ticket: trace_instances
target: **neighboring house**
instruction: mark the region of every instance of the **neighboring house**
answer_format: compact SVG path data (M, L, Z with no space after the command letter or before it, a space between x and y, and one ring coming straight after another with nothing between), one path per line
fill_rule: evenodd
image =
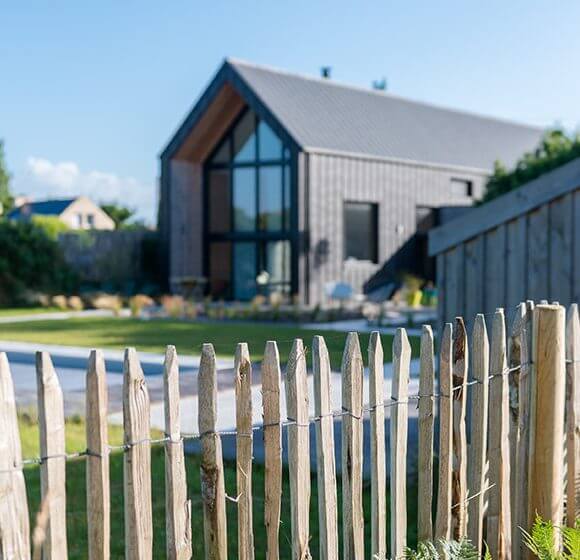
M315 79L227 59L161 155L159 226L165 249L168 282L175 291L185 278L206 277L208 293L215 298L249 300L259 291L280 291L297 296L301 304L325 303L325 287L332 281L349 282L357 292L377 286L377 273L384 282L417 263L415 233L435 207L470 205L482 195L484 184L497 158L510 167L525 151L535 148L543 131L536 128L411 101L384 92L340 85L328 79Z
M38 201L26 201L6 214L8 219L19 221L27 221L36 216L50 216L58 218L72 229L79 230L115 230L115 223L98 205L85 196L80 196L75 198Z
M506 316L509 321L517 304L528 299L556 301L564 305L580 301L580 157L506 194L470 211L468 216L460 217L429 233L429 252L437 261L437 283L439 290L439 323L452 321L455 316L463 316L470 325L477 313L491 313L498 307L506 307Z

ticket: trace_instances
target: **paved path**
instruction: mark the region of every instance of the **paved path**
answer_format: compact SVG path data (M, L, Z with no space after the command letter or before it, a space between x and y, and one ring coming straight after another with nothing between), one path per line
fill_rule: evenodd
M120 316L127 317L131 315L129 309L123 309L117 314L111 310L97 309L91 309L80 311L65 311L33 313L25 315L9 315L0 317L0 324L16 323L23 322L51 320L65 320L73 318L88 318L111 317Z

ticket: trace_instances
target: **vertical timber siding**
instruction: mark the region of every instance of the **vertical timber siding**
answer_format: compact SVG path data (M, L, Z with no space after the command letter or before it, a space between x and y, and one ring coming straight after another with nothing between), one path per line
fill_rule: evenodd
M505 307L508 318L519 302L527 299L556 301L565 306L578 300L580 293L580 187L569 193L554 199L511 220L452 246L437 254L437 280L439 291L439 324L450 321L456 316L465 316L467 322L472 325L477 309L491 314L498 307Z
M416 228L416 206L469 205L473 199L463 196L454 196L451 191L451 178L457 178L472 181L475 197L481 196L485 176L472 171L401 162L317 153L308 153L309 248L309 303L325 303L325 285L330 282L341 281L351 284L356 291L361 292L366 281L414 235ZM343 261L343 207L344 201L370 202L379 204L378 229L378 264L367 262Z
M169 199L171 205L169 227L170 275L169 274L171 289L178 289L180 280L184 277L203 276L203 229L202 214L203 210L202 197L202 164L194 164L179 160L172 160L170 164L170 183L169 188L171 192Z

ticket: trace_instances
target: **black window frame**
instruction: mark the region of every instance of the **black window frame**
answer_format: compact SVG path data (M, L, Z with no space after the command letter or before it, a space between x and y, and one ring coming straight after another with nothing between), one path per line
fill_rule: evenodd
M378 264L379 260L379 203L370 201L350 200L343 200L343 262L349 261L370 263L374 264ZM365 206L369 208L371 212L371 216L370 220L372 224L370 231L372 239L371 244L371 258L362 258L348 254L347 246L348 242L348 225L350 221L347 216L348 206Z
M245 107L233 121L204 162L203 167L203 189L204 275L208 277L210 269L210 259L209 250L212 243L217 241L244 242L253 242L257 244L255 268L257 277L260 272L260 255L268 241L290 241L290 279L288 283L288 292L292 295L298 292L298 243L297 176L297 156L294 148L285 143L274 127L249 107ZM260 229L260 168L279 167L281 171L282 190L281 195L282 206L281 229L277 230ZM256 187L255 192L255 226L253 230L238 231L234 230L234 214L233 193L234 169L253 168L255 172ZM211 232L208 221L210 205L209 188L209 175L212 171L221 169L228 171L230 205L229 210L229 232ZM235 128L249 111L253 111L255 120L254 137L256 157L254 161L234 161L234 144L233 137ZM260 121L264 121L280 139L280 157L262 159L259 148ZM229 153L228 162L212 162L214 157L226 142ZM235 269L233 245L231 255L231 275ZM230 290L229 299L233 298L233 275L230 282Z
M461 184L465 187L465 191L463 195L467 198L472 198L474 190L473 187L473 181L469 179L466 179L458 177L451 177L450 184L452 192L451 194L455 197L455 193L453 191L453 185Z

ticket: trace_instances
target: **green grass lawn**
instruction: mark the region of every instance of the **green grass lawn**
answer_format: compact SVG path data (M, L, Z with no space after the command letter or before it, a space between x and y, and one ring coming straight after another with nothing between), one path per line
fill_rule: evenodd
M67 498L67 525L70 559L86 558L87 550L86 499L85 480L85 462L83 458L68 461L66 474ZM124 558L123 501L123 453L113 452L110 461L111 509L111 559ZM162 446L157 445L152 448L152 486L154 537L154 558L165 558L164 450ZM203 558L203 522L200 489L200 461L198 456L186 456L186 467L189 497L192 503L192 528L193 558ZM264 499L264 468L260 465L253 465L253 483L254 497L253 504L256 559L265 558L265 536L263 511ZM291 558L291 529L288 473L285 471L282 502L282 523L280 529L280 544L281 558ZM38 465L25 468L29 506L32 525L40 500L40 473ZM66 423L67 453L85 449L85 425L81 418ZM38 429L34 422L21 420L20 425L24 457L38 456ZM310 511L311 550L313 557L318 557L318 528L316 478L315 473L312 477L312 493ZM236 504L227 501L229 557L235 558L237 543ZM370 484L367 480L364 487L365 538L367 555L370 549ZM234 462L225 462L225 481L227 495L236 496L236 475ZM408 507L409 544L414 544L416 539L416 511L414 507ZM121 443L122 435L120 427L110 427L110 444ZM408 489L408 506L416 504L416 486ZM339 485L339 521L341 508L340 489Z
M293 338L302 338L306 346L310 346L314 335L321 334L325 337L333 367L338 368L340 364L346 333L334 331L317 332L293 326L261 323L197 322L187 322L176 320L158 320L146 321L122 318L76 318L56 321L46 320L4 324L0 324L0 340L21 341L89 347L121 349L128 346L135 346L140 351L162 352L167 344L174 344L180 354L197 354L203 342L213 342L217 355L225 357L233 356L237 342L248 342L253 360L261 360L266 340L278 340L282 362L286 362ZM382 335L386 361L391 361L392 335ZM361 334L360 340L365 362L369 335ZM410 337L414 357L418 356L420 338Z
M15 308L0 308L0 317L6 317L32 315L57 312L61 310L55 307L19 307Z

